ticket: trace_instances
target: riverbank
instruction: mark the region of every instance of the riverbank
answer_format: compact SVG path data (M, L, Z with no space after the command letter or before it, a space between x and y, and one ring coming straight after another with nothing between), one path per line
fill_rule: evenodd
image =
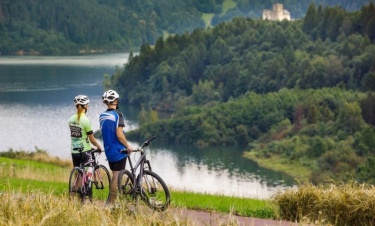
M294 161L295 162L282 158L281 156L275 155L266 158L264 157L260 157L260 156L257 152L253 151L247 151L249 152L244 152L243 156L252 160L258 164L261 167L272 170L285 173L286 174L300 181L303 180L307 180L310 178L312 173L308 167L305 167L299 163L300 162Z

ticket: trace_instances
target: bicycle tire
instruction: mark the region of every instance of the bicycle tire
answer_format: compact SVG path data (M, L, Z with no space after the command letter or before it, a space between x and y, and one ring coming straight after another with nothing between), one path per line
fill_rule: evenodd
M133 189L133 177L130 171L126 170L121 170L118 176L118 192L122 199L131 200L135 197L134 196L132 189Z
M69 178L69 194L70 198L72 198L77 195L73 193L75 193L79 194L81 201L83 201L84 195L82 194L81 187L81 181L83 174L80 168L78 167L74 167L71 171Z
M120 172L118 176L118 192L119 196L118 197L122 205L127 206L125 207L131 211L136 211L138 203L139 196L137 192L133 187L133 176L131 172L125 169Z
M157 211L163 211L167 209L170 203L170 192L166 184L163 180L159 175L152 171L146 170L145 169L143 173L142 184L142 193L143 199L150 208ZM139 182L139 177L138 180Z
M100 166L96 167L91 178L92 184L92 197L96 200L103 200L106 202L108 202L110 195L111 178L110 175L109 170L103 165L98 165Z

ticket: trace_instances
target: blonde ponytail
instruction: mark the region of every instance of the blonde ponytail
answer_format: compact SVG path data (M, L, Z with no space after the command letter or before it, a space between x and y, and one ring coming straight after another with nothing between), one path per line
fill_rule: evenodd
M83 112L85 112L85 108L80 105L76 105L77 107L77 119L79 124L80 117Z

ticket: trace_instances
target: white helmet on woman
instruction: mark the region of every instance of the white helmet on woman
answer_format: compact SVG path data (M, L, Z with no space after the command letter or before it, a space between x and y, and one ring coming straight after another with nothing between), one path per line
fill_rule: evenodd
M111 103L115 100L119 98L119 94L116 91L112 90L107 90L109 91L105 91L102 97L103 104L104 103Z
M74 102L76 106L79 105L86 105L90 103L90 102L89 98L85 95L79 95L74 98Z

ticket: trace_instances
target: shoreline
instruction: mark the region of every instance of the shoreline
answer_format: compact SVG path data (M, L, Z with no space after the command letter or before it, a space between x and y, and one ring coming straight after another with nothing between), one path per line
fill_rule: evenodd
M257 157L257 152L253 151L245 151L243 155L243 157L250 159L258 164L260 167L275 171L284 173L298 181L304 180L308 180L311 176L312 173L309 168L302 166L299 164L295 162L290 162L289 160L288 164L285 164L286 159L284 159L280 156L273 156L269 158L261 158Z

